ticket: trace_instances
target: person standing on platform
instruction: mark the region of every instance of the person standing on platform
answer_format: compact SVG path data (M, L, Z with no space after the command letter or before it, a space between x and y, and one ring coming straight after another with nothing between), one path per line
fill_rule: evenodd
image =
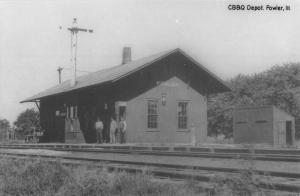
M125 120L124 117L121 117L121 120L119 124L120 136L120 143L122 144L126 143L126 131L127 125Z
M95 122L95 126L97 137L97 143L102 143L102 135L103 127L103 123L98 116L96 123Z
M113 117L111 118L110 127L110 143L116 143L116 135L115 137L117 130L117 124Z

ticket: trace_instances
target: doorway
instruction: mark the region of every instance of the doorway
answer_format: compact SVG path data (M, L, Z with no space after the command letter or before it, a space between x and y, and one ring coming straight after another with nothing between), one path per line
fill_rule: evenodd
M288 145L292 145L292 121L286 121L286 144Z
M104 143L109 143L110 139L109 136L110 138L110 125L111 119L114 115L113 116L114 112L114 109L113 104L109 103L104 103L104 105L103 118L102 116L104 126L103 135L103 139Z
M116 110L115 109L116 120L118 123L121 119L122 116L125 120L126 118L126 109L127 105L126 102L124 102L118 101L120 102L116 102L115 106Z
M117 123L119 126L119 124L121 120L122 117L125 121L126 119L126 113L127 103L123 101L119 101L115 103L115 114ZM116 137L116 141L117 143L121 143L121 137L120 132L118 129Z
M65 142L65 117L64 113L63 113L58 110L55 113L54 126L54 130L56 133L56 138L52 138L55 140L53 141L59 142L63 142L61 143Z
M279 121L277 125L278 125L278 145L281 146L285 146L286 144L286 121Z

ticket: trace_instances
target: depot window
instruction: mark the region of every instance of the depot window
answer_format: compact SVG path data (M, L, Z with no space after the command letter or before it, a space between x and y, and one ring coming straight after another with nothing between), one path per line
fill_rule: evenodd
M179 101L178 104L177 108L177 112L178 128L181 129L187 129L188 123L188 101Z
M77 106L68 106L67 109L67 118L68 118L72 119L77 118Z
M154 129L158 128L158 115L159 117L158 110L158 100L154 100L154 99L152 100L147 100L147 127L150 129Z

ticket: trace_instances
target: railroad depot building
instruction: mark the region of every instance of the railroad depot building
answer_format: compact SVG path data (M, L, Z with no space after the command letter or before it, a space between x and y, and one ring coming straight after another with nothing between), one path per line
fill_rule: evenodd
M191 143L191 134L195 134L197 142L203 142L207 136L207 94L230 91L229 87L220 79L180 49L171 50L137 60L131 62L131 51L128 47L123 49L123 64L105 69L86 75L78 77L74 86L69 80L22 101L23 102L37 102L40 110L40 120L41 126L45 131L42 142L80 142L92 143L96 142L96 134L94 126L97 117L100 117L104 124L104 139L109 142L109 132L110 118L114 117L117 121L123 116L127 123L126 140L130 143Z
M292 146L295 142L295 122L294 117L276 107L272 106L243 106L235 109L233 115L233 128L234 142L237 143L267 144L270 144L274 146Z

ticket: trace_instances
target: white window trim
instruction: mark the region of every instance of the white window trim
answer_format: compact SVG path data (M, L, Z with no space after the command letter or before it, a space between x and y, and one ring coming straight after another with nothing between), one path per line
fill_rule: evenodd
M146 119L145 117L146 121L145 119L146 122L145 123L147 131L152 132L157 132L159 131L160 113L160 109L159 105L160 105L159 103L160 99L158 98L146 98L146 105L145 103L146 108L145 106L146 112ZM149 128L148 125L148 115L149 117L148 110L148 101L156 101L157 103L157 127L155 128Z
M182 131L186 131L189 130L190 124L190 107L191 101L189 100L177 100L176 103L176 127L178 132ZM187 103L186 113L187 119L187 123L186 121L187 125L186 128L179 128L179 122L178 107L180 102L184 102Z

